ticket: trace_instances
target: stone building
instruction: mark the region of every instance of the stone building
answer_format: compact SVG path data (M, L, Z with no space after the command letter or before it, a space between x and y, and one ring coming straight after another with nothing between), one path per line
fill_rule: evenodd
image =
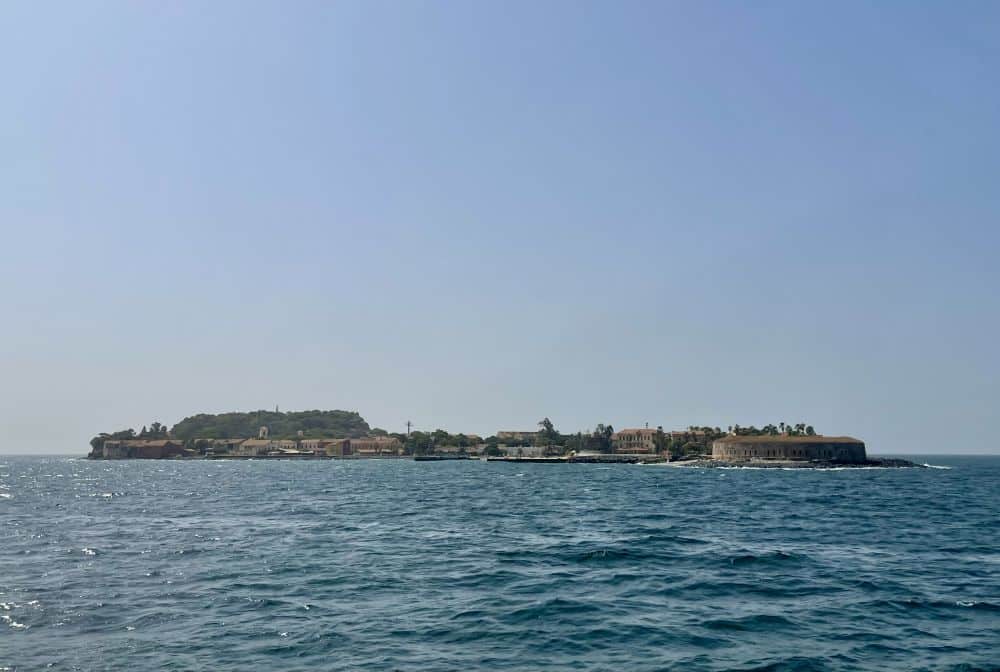
M299 440L299 450L306 451L316 454L325 454L327 445L334 440L323 438L304 438Z
M225 438L221 439L211 439L203 440L198 438L195 442L196 446L200 445L204 445L206 454L218 455L237 454L239 447L245 440L240 438Z
M264 456L269 452L271 441L268 439L247 439L237 446L233 454L246 457Z
M102 447L102 458L107 459L161 459L180 456L184 454L184 447L182 442L171 439L129 439L127 440L106 440Z
M378 456L399 455L402 451L402 444L398 439L393 437L380 436L378 437L369 437L349 440L349 447L352 454L362 457Z
M262 439L248 439L239 444L234 454L246 457L252 457L285 452L293 452L298 450L298 444L295 440L285 439Z
M299 440L299 450L312 453L316 455L333 456L342 456L351 454L349 449L345 451L345 447L349 445L349 441L345 439L319 438L307 438Z
M714 441L712 447L712 458L719 461L740 462L763 460L786 461L816 461L838 463L859 464L867 461L865 444L860 440L848 437L804 436L776 436L764 435L760 436L730 435Z

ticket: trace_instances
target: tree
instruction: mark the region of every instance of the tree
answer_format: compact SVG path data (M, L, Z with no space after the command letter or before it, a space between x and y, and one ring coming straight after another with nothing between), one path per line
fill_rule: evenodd
M404 446L404 453L411 455L422 455L431 452L432 446L432 439L430 435L424 432L417 431L413 431L406 439Z
M538 438L545 442L540 445L549 445L556 442L559 438L559 434L555 429L553 424L549 418L545 417L536 424L541 428L538 434Z
M612 443L611 438L614 432L613 428L610 424L606 425L599 423L596 427L592 436L595 440L599 452L606 453L611 453Z
M805 432L807 436L815 436L816 434L815 430L814 430L813 426L809 425L805 427Z
M661 453L667 450L667 439L662 426L658 426L656 432L654 439L654 444L657 452Z

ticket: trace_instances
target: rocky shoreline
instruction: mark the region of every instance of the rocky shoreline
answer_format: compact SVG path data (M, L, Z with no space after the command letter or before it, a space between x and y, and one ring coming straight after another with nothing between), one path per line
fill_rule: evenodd
M709 468L795 469L854 469L887 468L927 468L927 465L920 464L901 458L884 458L870 457L863 462L853 463L845 463L832 461L814 460L765 460L731 461L712 459L702 459L671 462L670 466Z

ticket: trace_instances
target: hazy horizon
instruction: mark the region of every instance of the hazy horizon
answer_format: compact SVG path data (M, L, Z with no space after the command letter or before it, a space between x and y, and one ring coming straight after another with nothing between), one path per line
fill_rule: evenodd
M608 423L620 428L808 422L820 433L856 436L875 454L988 454L1000 452L992 437L1000 395L1000 189L1000 89L1000 4L800 3L758 5L719 3L147 3L2 4L5 105L0 106L0 225L4 243L0 277L0 454L85 454L94 434L158 421L172 425L190 414L264 408L357 410L373 427L480 433L531 428L544 416L565 433Z

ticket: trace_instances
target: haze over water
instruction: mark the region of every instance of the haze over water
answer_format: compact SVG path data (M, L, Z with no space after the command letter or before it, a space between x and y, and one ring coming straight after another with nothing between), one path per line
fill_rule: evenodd
M352 461L95 462L57 457L2 457L0 466L0 668L75 670L123 669L304 670L996 670L1000 655L1000 516L1000 457L919 458L951 469L793 471L680 469L660 466L540 465L472 462Z

